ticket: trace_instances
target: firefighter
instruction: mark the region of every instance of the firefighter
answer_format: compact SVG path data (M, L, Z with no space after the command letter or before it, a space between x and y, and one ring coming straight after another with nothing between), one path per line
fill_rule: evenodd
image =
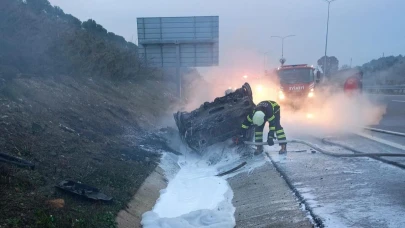
M263 142L263 131L266 121L270 122L269 123L269 130L267 142L269 146L274 146L274 135L276 135L278 140L286 140L286 136L283 128L280 123L280 106L276 102L272 101L261 101L255 108L252 113L248 115L246 119L241 126L242 132L243 137L246 137L246 133L249 127L253 125L255 126L255 142ZM286 147L286 143L280 143L281 149L278 154L283 154L287 152ZM263 153L263 146L258 146L254 154L257 155Z
M362 84L363 72L360 72L355 75L351 76L348 78L346 80L344 84L344 93L349 96L357 95L362 92L363 85Z

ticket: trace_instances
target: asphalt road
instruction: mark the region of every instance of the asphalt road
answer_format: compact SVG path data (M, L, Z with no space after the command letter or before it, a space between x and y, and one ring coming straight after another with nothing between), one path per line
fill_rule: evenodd
M275 161L278 169L282 171L284 177L302 197L314 215L327 227L385 227L400 228L405 226L405 179L405 170L370 158L338 158L325 155L318 152L312 154L308 147L296 144L290 144L290 150L307 149L307 152L299 153L289 153L285 161L280 161L277 153L270 153L271 158ZM370 153L384 152L389 153L402 152L395 149L357 136L351 136L346 138L336 139L360 150L364 150ZM351 153L337 147L324 145L321 141L312 138L311 142L317 144L323 148L336 153ZM396 160L402 163L403 159Z
M321 221L325 227L384 227L401 228L405 226L405 169L370 158L361 157L357 158L338 158L325 155L319 152L313 153L309 147L297 144L289 144L289 151L306 151L304 152L289 152L286 160L282 160L275 151L276 148L268 148L270 156L276 166L276 170L272 169L272 164L257 168L252 172L240 174L228 180L234 192L234 205L236 209L235 215L238 227L257 227L281 224L285 227L296 227L287 221L307 222L297 208L299 202L288 197L286 206L280 206L277 199L284 201L285 196L279 193L287 191L286 182L299 195L300 200L310 212L312 220ZM369 95L373 101L387 106L386 114L378 125L372 127L380 129L405 133L405 96L381 95ZM404 150L354 134L338 135L331 140L367 153L405 153ZM317 145L322 148L335 153L354 153L348 150L336 146L323 144L321 140L305 135L302 139ZM405 137L394 136L375 132L365 132L370 135L398 144L405 145ZM405 157L384 157L386 160L405 165ZM278 214L281 209L287 211L284 217ZM285 182L281 181L274 172L278 171ZM278 223L273 223L276 217Z
M274 227L283 228L296 227L309 228L313 227L306 212L301 208L300 203L291 190L285 181L275 169L271 162L266 162L265 164L249 172L244 172L227 180L234 192L233 203L236 209L235 216L237 227L246 228Z
M405 133L405 95L373 95L375 94L369 96L373 101L387 106L386 113L383 118L378 125L372 126L373 127L385 130L394 131L398 132Z

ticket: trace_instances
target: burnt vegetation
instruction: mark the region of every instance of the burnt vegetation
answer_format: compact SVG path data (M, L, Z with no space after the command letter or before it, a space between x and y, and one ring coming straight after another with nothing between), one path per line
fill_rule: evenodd
M155 167L160 155L153 150L169 150L164 139L158 133L151 139L143 137L148 131L156 129L158 120L162 116L166 115L171 106L176 104L177 100L174 95L174 85L157 74L155 70L145 67L138 57L136 45L113 33L109 32L93 20L82 22L71 15L65 14L60 8L52 6L47 0L1 0L0 8L0 153L22 158L35 164L35 170L24 169L5 163L0 163L0 227L115 227L115 216L118 211L123 209L144 180ZM90 201L57 190L53 187L61 181L68 179L79 181L97 187L104 193L115 198L111 204Z

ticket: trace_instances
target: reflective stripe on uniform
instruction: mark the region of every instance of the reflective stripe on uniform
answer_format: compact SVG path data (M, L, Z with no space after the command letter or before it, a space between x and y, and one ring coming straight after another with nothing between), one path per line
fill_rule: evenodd
M273 131L277 128L274 127L270 127L270 130Z
M263 132L255 132L255 135L263 135Z
M282 135L277 136L278 139L286 138L286 135L284 134Z
M284 133L284 130L282 129L275 132L278 134L283 133Z
M249 122L253 122L253 121L248 114L247 119Z
M277 106L279 106L276 102L272 101L268 101L272 106L273 108Z
M249 127L243 124L242 123L242 128L246 129L250 128Z
M259 139L263 139L263 136L255 136L255 140Z
M275 119L275 116L274 115L268 119L269 122Z
M274 114L280 111L280 107L279 107L278 103L277 103L273 101L268 101L272 106L273 110L273 114Z

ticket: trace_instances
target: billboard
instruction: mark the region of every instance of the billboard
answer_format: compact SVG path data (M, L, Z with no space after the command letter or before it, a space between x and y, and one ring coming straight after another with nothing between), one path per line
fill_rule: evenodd
M219 16L197 16L195 17L160 17L138 18L137 22L138 44L140 57L143 58L148 65L156 67L200 67L217 66L219 63L219 46L218 42L219 36Z

